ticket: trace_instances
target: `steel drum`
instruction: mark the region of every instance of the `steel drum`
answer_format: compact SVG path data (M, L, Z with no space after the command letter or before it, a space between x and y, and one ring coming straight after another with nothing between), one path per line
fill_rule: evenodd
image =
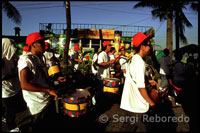
M65 95L63 99L64 113L71 117L78 117L85 114L89 105L90 99L90 92L88 90L80 89L76 89L76 92L73 93L66 96Z
M50 61L48 65L48 74L50 77L54 77L55 75L60 73L60 68L59 70L58 62Z
M105 78L103 82L104 85L103 92L105 92L117 94L119 93L120 79L116 78Z

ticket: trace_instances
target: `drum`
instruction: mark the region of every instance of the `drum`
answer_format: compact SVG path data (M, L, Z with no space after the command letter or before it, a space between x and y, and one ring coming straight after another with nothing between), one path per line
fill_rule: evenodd
M48 65L48 74L50 77L54 77L55 75L60 73L60 68L59 70L58 62L50 61Z
M103 82L104 85L103 92L113 93L118 94L119 90L120 83L120 79L116 78L105 78Z
M85 114L87 110L87 108L89 105L90 96L90 92L86 90L82 89L76 89L76 92L73 93L68 95L69 96L64 97L63 102L64 109L64 113L71 117L78 117Z

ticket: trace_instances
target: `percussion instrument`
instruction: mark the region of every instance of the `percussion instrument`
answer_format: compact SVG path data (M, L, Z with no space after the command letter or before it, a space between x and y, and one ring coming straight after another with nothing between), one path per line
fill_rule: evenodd
M103 82L104 85L103 92L113 93L118 94L119 90L120 83L120 79L116 78L105 78Z
M87 108L89 105L90 92L88 90L80 89L76 89L76 92L73 93L66 96L64 96L63 103L64 109L64 113L71 117L78 117L85 114L87 110Z
M50 77L54 77L55 75L60 73L60 68L59 70L58 62L50 61L48 65L48 74Z

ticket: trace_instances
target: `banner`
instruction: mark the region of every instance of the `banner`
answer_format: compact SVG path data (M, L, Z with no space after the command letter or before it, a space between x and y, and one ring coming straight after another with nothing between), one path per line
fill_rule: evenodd
M98 29L77 29L77 38L83 38L96 39L100 39L100 30ZM102 39L114 39L114 30L110 30L102 29Z

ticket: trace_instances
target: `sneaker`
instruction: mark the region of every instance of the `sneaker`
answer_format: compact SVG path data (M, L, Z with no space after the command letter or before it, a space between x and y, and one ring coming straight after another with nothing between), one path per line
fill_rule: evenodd
M8 132L21 132L21 130L17 127L13 129Z
M95 97L93 95L92 100L92 104L95 105L96 103Z
M176 102L176 104L175 102L176 106L181 107L182 105Z
M6 123L6 118L2 117L2 122L5 123Z

